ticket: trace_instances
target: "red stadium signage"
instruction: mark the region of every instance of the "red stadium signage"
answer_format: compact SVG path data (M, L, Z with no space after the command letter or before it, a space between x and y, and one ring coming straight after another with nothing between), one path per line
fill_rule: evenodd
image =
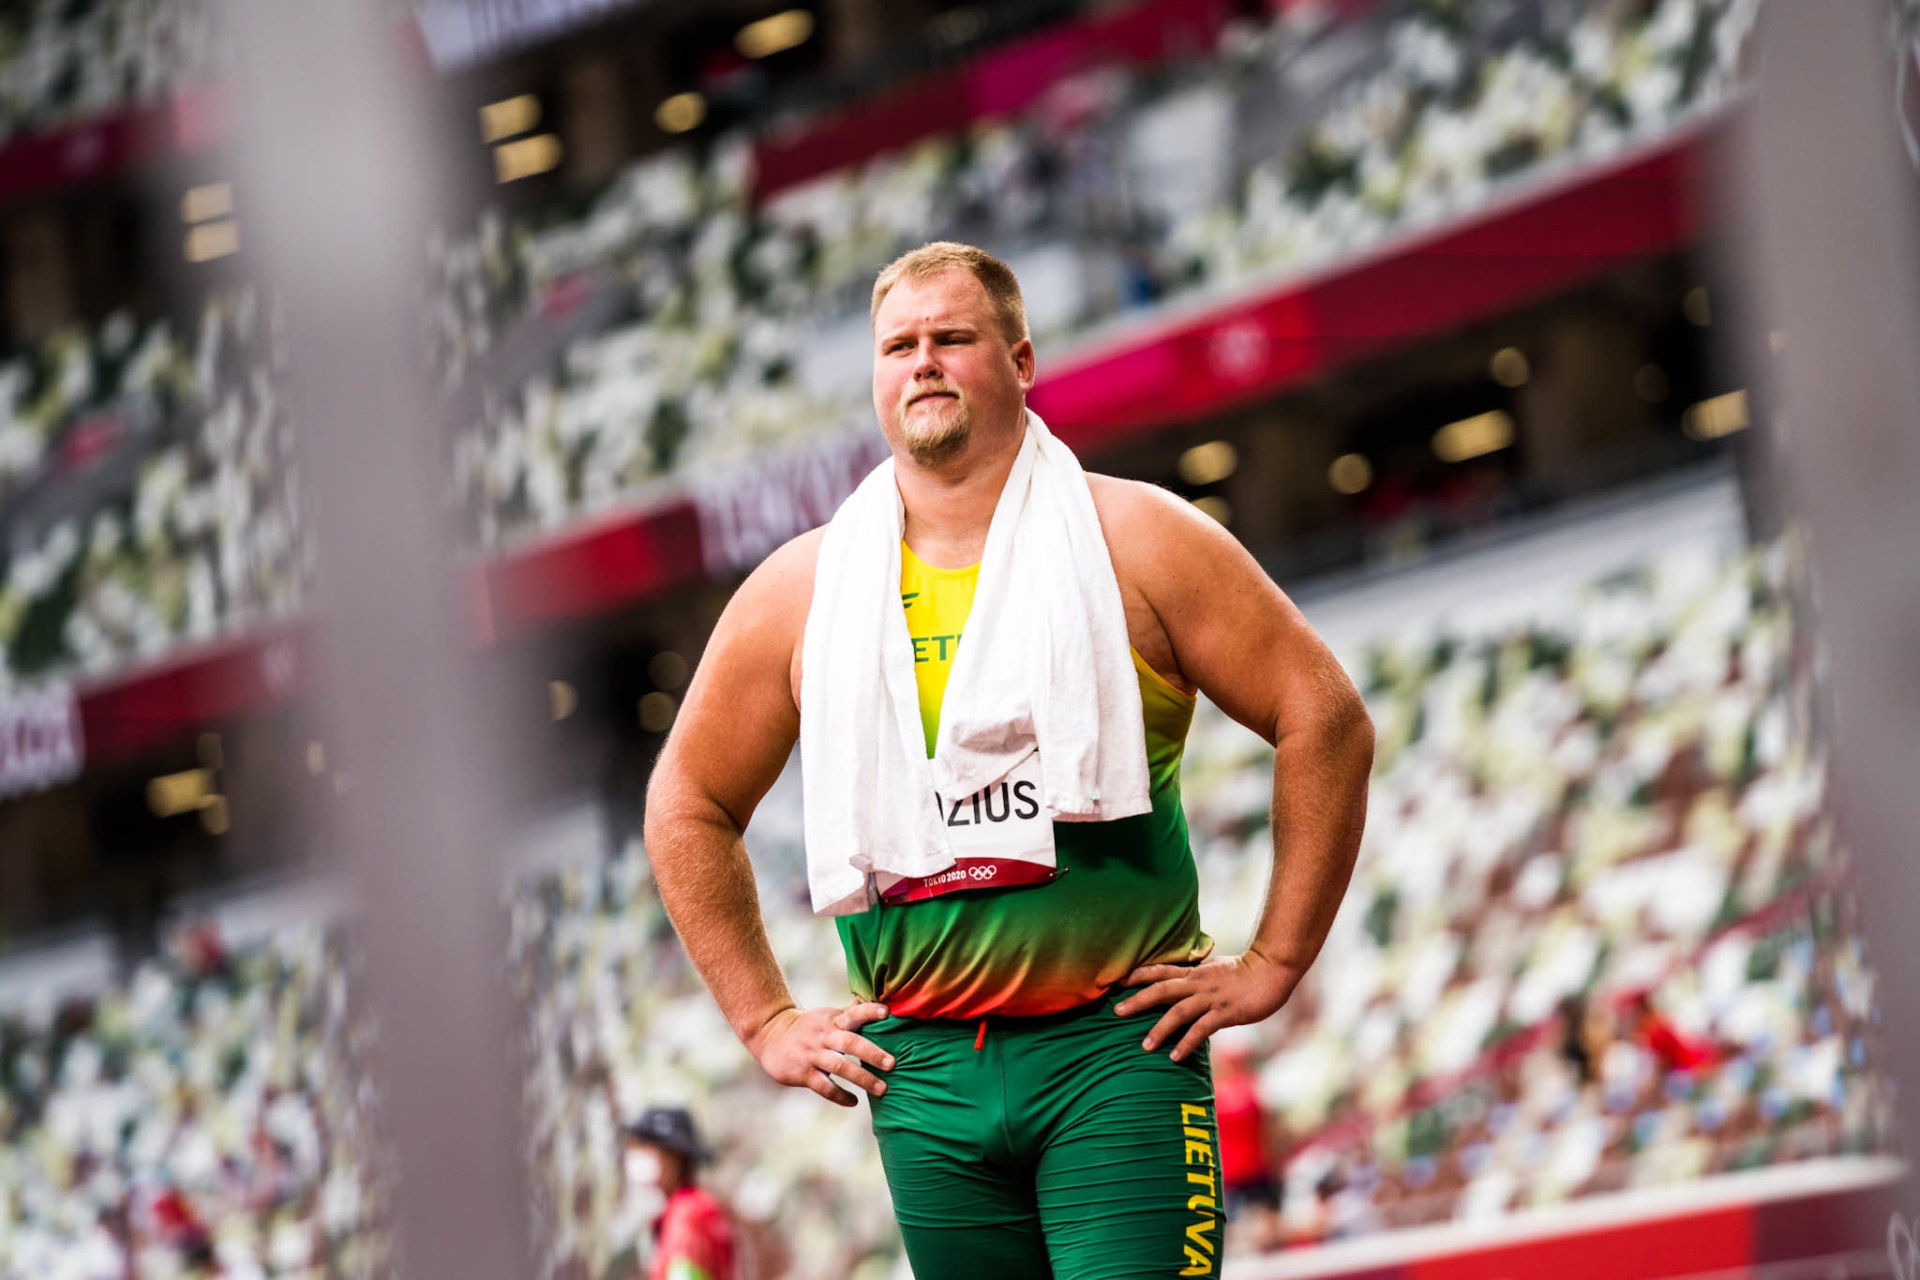
M84 766L84 746L79 705L72 687L62 682L53 682L0 703L0 801L45 790L78 778Z

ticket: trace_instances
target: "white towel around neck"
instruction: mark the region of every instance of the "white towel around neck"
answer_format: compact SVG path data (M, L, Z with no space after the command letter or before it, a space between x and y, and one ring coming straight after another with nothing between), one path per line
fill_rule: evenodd
M891 458L876 468L838 510L822 537L803 643L801 739L805 836L812 907L828 916L858 912L870 905L869 875L925 878L956 862L935 793L962 798L994 783L1038 750L1044 808L1058 821L1104 821L1146 813L1151 807L1142 707L1118 584L1083 470L1074 455L1029 410L1026 435L991 519L970 614L945 689L934 758L927 759L907 622L899 597L904 511Z

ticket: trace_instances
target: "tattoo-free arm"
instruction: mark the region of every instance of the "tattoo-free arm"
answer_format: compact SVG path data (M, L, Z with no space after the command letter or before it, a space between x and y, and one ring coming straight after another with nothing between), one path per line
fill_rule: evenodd
M784 766L799 733L799 714L791 683L792 663L810 599L815 538L803 537L776 552L738 590L714 629L648 787L644 838L662 900L686 950L739 1039L776 1081L812 1089L840 1105L854 1105L855 1099L828 1078L830 1073L871 1092L885 1088L860 1062L885 1069L892 1063L854 1028L885 1013L876 1005L861 1004L845 1009L798 1010L768 940L742 835L755 809Z
M1338 662L1297 610L1233 536L1175 496L1143 486L1127 486L1133 534L1115 554L1126 580L1138 585L1166 633L1182 675L1235 719L1276 747L1271 816L1275 850L1265 901L1247 952L1192 968L1147 965L1128 980L1157 984L1121 1005L1124 1011L1172 1004L1145 1040L1150 1049L1187 1027L1172 1056L1183 1057L1220 1027L1265 1019L1281 1006L1318 953L1346 891L1361 838L1373 749L1373 729L1363 702Z

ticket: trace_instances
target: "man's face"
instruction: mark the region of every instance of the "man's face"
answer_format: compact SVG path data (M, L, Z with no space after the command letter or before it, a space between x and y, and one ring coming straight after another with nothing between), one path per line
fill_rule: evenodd
M656 1190L669 1195L680 1184L684 1161L677 1153L650 1143L628 1139L624 1156L624 1172L630 1186Z
M986 291L969 269L957 268L917 280L902 280L889 290L875 316L874 406L884 434L895 453L905 452L922 465L935 466L959 457L976 434L1010 432L1023 423L1021 402L1033 383L1034 362L1031 342L1008 343Z

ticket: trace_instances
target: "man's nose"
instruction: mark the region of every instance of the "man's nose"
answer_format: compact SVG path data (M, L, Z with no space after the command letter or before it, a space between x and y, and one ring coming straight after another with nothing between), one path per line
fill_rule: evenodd
M933 342L929 339L921 342L916 349L912 375L917 379L940 374L940 369L935 357L936 351Z

